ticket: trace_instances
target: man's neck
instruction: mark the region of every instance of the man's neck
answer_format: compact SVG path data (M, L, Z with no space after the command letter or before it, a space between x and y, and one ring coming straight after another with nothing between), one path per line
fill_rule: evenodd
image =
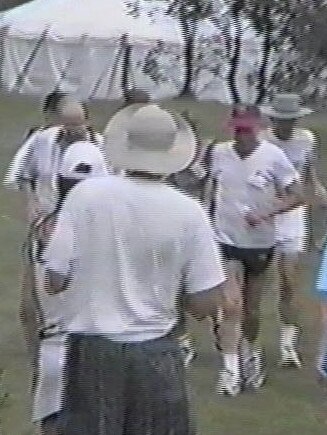
M273 129L271 130L273 134L278 140L282 141L286 141L290 140L294 137L295 131L295 129L293 129L289 132L286 134L281 133L278 129L271 128Z
M157 174L153 174L141 171L127 171L127 176L131 177L132 178L142 179L156 181L161 181L165 178L163 177L165 176Z
M234 141L233 147L235 148L234 149L241 159L242 158L246 158L253 154L257 149L260 145L260 143L257 139L251 146L247 147L240 143L236 141Z

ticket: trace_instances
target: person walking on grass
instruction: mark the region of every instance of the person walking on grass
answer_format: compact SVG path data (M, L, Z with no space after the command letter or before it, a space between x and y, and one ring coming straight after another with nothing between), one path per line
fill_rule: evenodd
M42 254L53 232L58 214L70 190L78 183L88 178L95 177L104 177L108 175L107 166L103 156L100 151L94 144L87 142L76 142L64 152L63 159L59 169L58 182L58 202L53 212L35 221L31 227L25 249L25 261L30 265L32 282L27 291L31 292L30 298L34 303L34 311L29 314L34 316L34 330L31 330L31 323L23 323L26 339L30 349L32 343L36 345L33 369L32 383L33 405L33 422L39 426L41 435L60 435L59 421L57 415L62 408L61 395L64 381L63 374L63 367L65 359L65 343L67 337L63 326L67 313L67 307L61 295L49 297L45 289L44 276L44 267L42 263Z
M29 137L15 155L10 165L4 181L5 186L20 191L27 211L27 219L30 224L39 213L50 211L56 202L55 182L56 172L62 151L71 144L80 140L88 140L101 147L103 138L88 125L88 115L86 106L66 94L57 93L48 96L44 108L46 115L47 126L38 128L29 133Z
M298 348L300 326L299 311L297 307L297 299L301 285L300 279L301 275L300 268L302 257L307 248L309 231L307 206L303 205L276 217L276 246L277 264L280 282L279 287L279 308L282 325L280 336L280 365L286 367L292 366L298 368L302 368L302 363ZM270 106L261 107L261 112L271 119L271 126L263 132L262 137L282 149L299 174L305 195L307 204L319 203L327 205L327 193L318 178L315 167L317 142L316 136L310 130L297 126L298 120L309 114L313 111L300 105L300 96L295 94L277 94L273 100Z
M192 130L182 117L163 110L156 105L134 104L116 113L104 131L108 158L112 165L125 171L125 177L113 175L106 178L83 181L70 193L61 209L55 230L43 255L44 266L47 271L48 294L61 295L68 307L79 307L65 325L68 335L65 391L62 414L62 435L80 434L187 435L195 433L190 413L185 372L175 330L178 326L181 307L200 319L216 312L222 292L228 287L219 250L214 240L212 229L200 205L164 182L165 177L186 167L192 159L195 151L195 140Z
M234 286L228 286L231 293L228 298L235 303L227 308L223 306L223 321L217 330L219 343L223 353L224 368L221 373L217 388L218 393L236 396L244 386L259 388L265 380L262 351L257 344L260 324L260 304L264 288L264 274L272 258L275 241L275 231L274 220L277 215L284 213L301 203L300 185L297 180L298 174L283 152L277 146L258 138L262 123L257 108L239 105L234 109L228 125L233 135L233 140L213 146L211 153L211 175L215 181L213 221L217 239L220 243L227 265L227 272L233 279ZM275 201L276 189L283 192L283 198Z
M33 143L31 147L31 152L24 164L24 176L20 178L21 171L14 177L20 189L27 195L28 207L30 212L28 229L29 231L42 216L46 216L55 209L58 199L58 190L57 179L62 157L66 149L76 142L87 139L101 150L103 138L87 128L84 106L70 98L61 103L57 116L60 118L61 126L56 126L32 135ZM30 331L30 337L36 329L34 311L34 302L31 297L32 291L30 287L33 283L33 272L28 262L23 262L22 283L22 289L20 305L20 317L25 326L25 329ZM29 353L33 363L36 350L36 341L29 342Z

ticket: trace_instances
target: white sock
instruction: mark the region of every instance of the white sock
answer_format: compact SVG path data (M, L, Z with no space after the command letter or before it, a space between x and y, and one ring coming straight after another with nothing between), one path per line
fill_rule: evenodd
M241 352L243 360L245 360L250 359L257 348L254 343L250 343L247 339L243 337L241 343Z
M235 377L239 378L240 376L240 369L239 358L238 354L223 354L224 363L225 369L235 374Z
M281 346L295 346L298 333L298 328L294 325L283 325L281 329Z

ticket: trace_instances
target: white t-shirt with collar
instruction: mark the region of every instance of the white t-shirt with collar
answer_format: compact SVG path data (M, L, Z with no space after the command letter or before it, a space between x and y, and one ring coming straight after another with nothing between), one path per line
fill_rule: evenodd
M226 279L219 250L215 243L212 229L200 204L161 182L109 176L107 178L83 181L70 192L59 216L58 223L44 256L46 268L65 275L71 273L72 280L68 289L63 292L65 303L72 307L71 319L66 326L68 331L106 334L112 340L124 342L150 340L166 335L178 323L178 308L176 302L182 290L188 293L195 293L215 287Z
M212 151L211 172L217 183L214 220L214 226L218 240L222 243L242 248L269 248L273 246L275 241L275 227L273 218L256 226L250 226L245 219L246 212L250 210L259 214L267 214L273 210L277 189L286 187L294 182L298 177L297 173L283 152L276 146L266 141L262 141L254 152L246 158L240 158L234 148L234 142L230 141L225 143L217 144Z
M282 140L275 136L272 129L268 129L261 134L267 140L282 149L301 177L303 176L307 167L315 161L316 148L317 144L317 139L313 133L309 130L300 128L296 128L292 137L288 140ZM304 241L307 235L307 227L306 223L307 219L307 207L303 206L302 206L276 217L276 238L277 242L296 239Z

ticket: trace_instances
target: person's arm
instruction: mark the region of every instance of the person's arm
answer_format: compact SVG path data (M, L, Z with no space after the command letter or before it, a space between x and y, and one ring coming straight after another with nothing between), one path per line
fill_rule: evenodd
M64 291L69 284L73 271L73 265L75 258L75 252L74 229L73 220L70 214L65 211L59 213L58 219L53 233L43 253L42 258L46 271L46 290L49 295L54 295Z
M256 225L265 220L270 220L276 216L285 213L294 209L305 203L305 198L303 193L303 189L298 172L296 170L287 158L283 151L280 150L276 155L275 163L273 169L274 173L273 174L275 180L276 192L278 196L271 205L271 209L266 213L262 215L257 215L254 213L249 213L247 216L248 223L251 225Z
M310 162L306 168L304 176L304 182L303 180L304 188L305 200L308 205L316 205L318 202L318 205L327 206L327 191L321 182L319 178L315 167L313 162Z
M304 204L305 200L301 183L298 181L293 181L292 183L284 187L284 194L280 199L276 201L272 211L268 214L267 218L270 218L280 214L285 213L294 209L299 206Z
M190 225L189 230L189 237L186 250L187 259L185 264L183 280L185 291L184 301L186 310L197 319L200 320L208 316L215 316L219 307L222 303L222 296L226 285L227 285L222 256L219 248L215 240L213 231L203 211L202 209L195 217L195 225Z

